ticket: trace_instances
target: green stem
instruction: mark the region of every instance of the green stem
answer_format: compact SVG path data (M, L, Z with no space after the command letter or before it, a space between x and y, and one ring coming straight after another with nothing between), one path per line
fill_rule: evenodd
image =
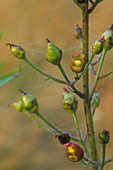
M94 55L92 54L89 60L85 66L84 70L81 72L77 78L77 81L76 79L71 82L71 84L75 84L83 75L88 69L88 68L92 61L94 57Z
M86 97L87 95L87 99L84 99L84 106L86 122L87 130L88 134L88 138L90 150L91 157L92 161L98 162L97 161L97 154L95 138L94 128L91 112L91 110L89 96L89 69L87 69L83 76L83 91L85 95ZM85 63L88 63L89 58L88 53L88 45L89 41L88 37L89 33L88 26L89 21L88 8L88 1L84 4L82 12L83 32L83 52L85 56ZM98 170L98 167L94 165L92 167L93 170ZM93 59L94 55L92 58Z
M76 5L81 8L81 5L75 0L73 0Z
M46 127L37 121L24 109L23 108L23 112L33 121L35 121L33 122L37 124L39 128L42 128L46 130L47 131L54 133L55 133L57 132L52 129Z
M105 163L105 154L106 148L106 144L102 144L102 161L100 170L103 170Z
M81 144L85 152L88 157L90 156L88 151L82 138L82 137L79 125L76 114L74 111L72 114L75 124L75 125L77 129L78 134L80 139Z
M111 159L106 160L104 164L105 166L108 162L109 163L113 161L113 158L109 158Z
M82 141L82 137L79 125L76 114L74 111L72 114L75 124L75 125L77 129L78 134L80 139L80 141Z
M58 83L65 84L66 84L68 83L64 81L51 76L46 73L38 68L39 67L34 66L25 56L24 61L28 64L34 69L46 77L55 81Z
M74 89L74 93L76 93L80 98L84 98L85 97L84 94L81 93L74 85L70 84L71 81L70 80L66 74L62 66L60 65L62 64L59 64L57 65L59 69L62 74L62 75L66 81L69 86L70 86L73 91Z
M58 129L53 125L38 112L40 111L37 111L36 114L40 119L44 121L47 125L60 134L65 133L63 132L59 129ZM79 143L81 142L77 139L71 136L70 135L71 139L71 140L76 141L78 143Z
M61 65L62 64L59 64L57 65L63 76L66 81L66 82L70 83L70 81L63 68Z
M99 76L101 71L104 60L105 56L107 51L105 50L103 50L103 54L100 61L100 65L98 69L97 73L95 77L94 84L91 92L90 99L91 100L95 91L97 85L98 79Z
M112 71L108 73L99 77L98 76L98 80L100 80L112 74L113 72L113 71Z
M88 162L87 165L91 164L96 166L98 166L96 167L101 166L101 164L97 162L93 161L90 160L85 157L83 157L83 160L87 162Z

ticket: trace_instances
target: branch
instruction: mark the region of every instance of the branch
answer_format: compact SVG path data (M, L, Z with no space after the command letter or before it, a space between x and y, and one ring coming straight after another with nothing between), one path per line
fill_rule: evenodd
M75 0L73 0L76 5L81 8L81 5Z
M102 79L112 74L113 72L113 71L112 71L108 73L99 77L98 76L98 80Z
M93 4L91 8L89 9L88 10L88 14L90 14L96 7L99 3L103 1L104 0L97 0L94 2L91 0L89 1Z

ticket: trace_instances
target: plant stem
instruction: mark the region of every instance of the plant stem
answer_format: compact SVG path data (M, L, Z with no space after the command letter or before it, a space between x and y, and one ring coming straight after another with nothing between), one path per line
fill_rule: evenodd
M85 152L88 157L90 156L88 151L82 138L82 137L79 125L76 114L74 111L72 114L75 124L75 126L76 126L79 137L81 144Z
M57 132L52 129L46 127L37 121L24 109L23 108L23 112L33 121L37 124L39 128L42 128L46 130L47 131L54 133L55 133Z
M98 80L100 80L112 74L113 72L113 71L112 71L108 73L99 77L98 76Z
M66 82L70 83L70 81L63 68L61 65L62 64L59 64L57 65L63 76L66 81Z
M34 66L25 56L24 61L28 64L34 69L46 77L55 81L58 83L65 84L66 84L68 83L64 81L51 76L46 73L38 68L39 67Z
M72 115L75 123L75 125L77 129L78 134L80 139L80 141L82 141L82 137L79 125L76 114L74 111Z
M106 148L106 144L102 144L102 162L100 170L103 170L105 161L105 154Z
M44 121L47 125L60 134L64 133L59 129L58 129L53 125L46 119L42 116L43 115L38 112L40 111L37 111L36 114L40 119ZM70 135L71 139L71 140L76 141L78 143L79 143L81 142L77 139L71 136Z
M89 95L89 69L87 69L83 76L83 91L85 95L86 97L87 95L87 99L84 99L84 106L86 122L88 135L88 139L90 148L91 157L92 161L96 161L97 163L97 154L95 138L94 127L92 119L90 104ZM82 14L83 30L83 52L85 56L85 63L87 63L89 59L88 54L88 45L89 41L88 37L89 33L88 26L89 21L88 10L88 0L84 5L82 10ZM98 170L98 166L97 168L94 164L92 167L93 170Z
M100 61L100 65L98 69L97 73L95 77L94 83L90 97L90 101L91 100L95 91L97 85L98 79L99 76L101 71L104 60L105 56L107 51L105 50L103 50L103 54Z

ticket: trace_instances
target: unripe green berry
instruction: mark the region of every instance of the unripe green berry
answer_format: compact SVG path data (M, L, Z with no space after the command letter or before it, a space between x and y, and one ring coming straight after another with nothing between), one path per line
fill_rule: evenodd
M32 113L36 113L38 109L38 105L39 106L37 102L36 98L35 98L31 95L22 91L23 90L20 90L22 95L22 99L23 107L27 110Z
M83 71L85 62L84 64L84 54L79 54L77 55L72 55L72 60L70 66L71 70L76 73L81 73L79 72Z
M76 112L78 106L78 102L74 95L66 89L64 89L63 99L62 104L63 102L63 108L70 114L74 114L72 113Z
M108 50L110 50L113 46L113 25L111 25L109 29L105 31L102 35L102 37L101 37L104 42L103 49Z
M13 105L17 111L22 112L23 110L23 105L22 101L20 101L16 103L13 103Z
M77 23L75 30L75 35L76 39L81 39L82 37L82 30L78 25Z
M56 65L60 64L60 62L62 58L62 53L61 49L60 49L52 43L47 39L46 38L47 46L46 57L47 61L49 61L51 63Z
M101 40L99 40L95 42L92 47L92 53L93 55L97 55L101 53L103 50L103 41Z
M12 54L19 59L24 59L25 57L25 50L20 46L15 45L8 43L5 44L8 45L9 45L11 50Z
M77 162L81 160L83 158L84 154L84 152L82 148L77 144L75 144L70 142L64 145L65 147L66 145L66 154L68 159L73 162Z
M95 108L99 106L100 102L100 98L98 93L96 92L94 92L91 102L91 106Z
M105 130L103 130L102 133L99 133L99 143L103 144L107 144L109 142L110 134L109 136L109 131Z

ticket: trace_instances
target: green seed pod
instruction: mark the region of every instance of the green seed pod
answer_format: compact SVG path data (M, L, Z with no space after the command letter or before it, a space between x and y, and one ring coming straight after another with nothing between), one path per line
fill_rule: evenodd
M76 73L79 73L83 71L85 62L84 61L84 54L79 54L77 55L72 55L72 60L70 66L71 70Z
M25 57L25 50L20 46L15 45L8 43L5 44L8 45L9 45L11 50L12 54L19 59L24 59Z
M75 30L75 35L76 39L81 39L82 37L82 30L78 25L77 23Z
M22 94L22 99L23 107L27 110L32 113L36 113L38 109L38 105L39 106L37 102L36 98L35 98L31 95L22 91L23 90L20 90Z
M103 144L107 144L109 142L110 134L109 136L109 131L105 130L103 130L102 133L99 133L99 143Z
M96 91L93 95L91 102L91 106L95 108L99 106L100 102L100 98L98 93Z
M70 142L64 145L65 147L66 145L66 154L68 159L73 162L77 162L81 160L83 158L84 154L84 152L82 148L77 144L75 144Z
M102 35L102 37L101 37L104 43L103 48L106 50L110 50L113 46L113 25L111 25L109 29L105 31Z
M23 105L22 101L20 101L16 103L13 103L13 105L17 111L22 112L23 110Z
M62 134L54 136L59 139L57 140L59 140L61 144L65 144L69 142L70 142L70 136L66 133L64 133Z
M103 50L103 41L101 40L97 40L99 41L96 41L92 47L92 54L94 55L96 55L100 54Z
M62 104L63 102L63 107L69 114L73 114L71 113L76 112L78 106L78 102L74 95L66 89L64 89L63 100Z
M51 63L56 65L60 64L60 62L62 58L62 53L61 49L60 49L52 43L47 39L46 38L47 46L46 57L47 61L49 61Z
M81 4L86 2L86 0L77 0L77 2Z

